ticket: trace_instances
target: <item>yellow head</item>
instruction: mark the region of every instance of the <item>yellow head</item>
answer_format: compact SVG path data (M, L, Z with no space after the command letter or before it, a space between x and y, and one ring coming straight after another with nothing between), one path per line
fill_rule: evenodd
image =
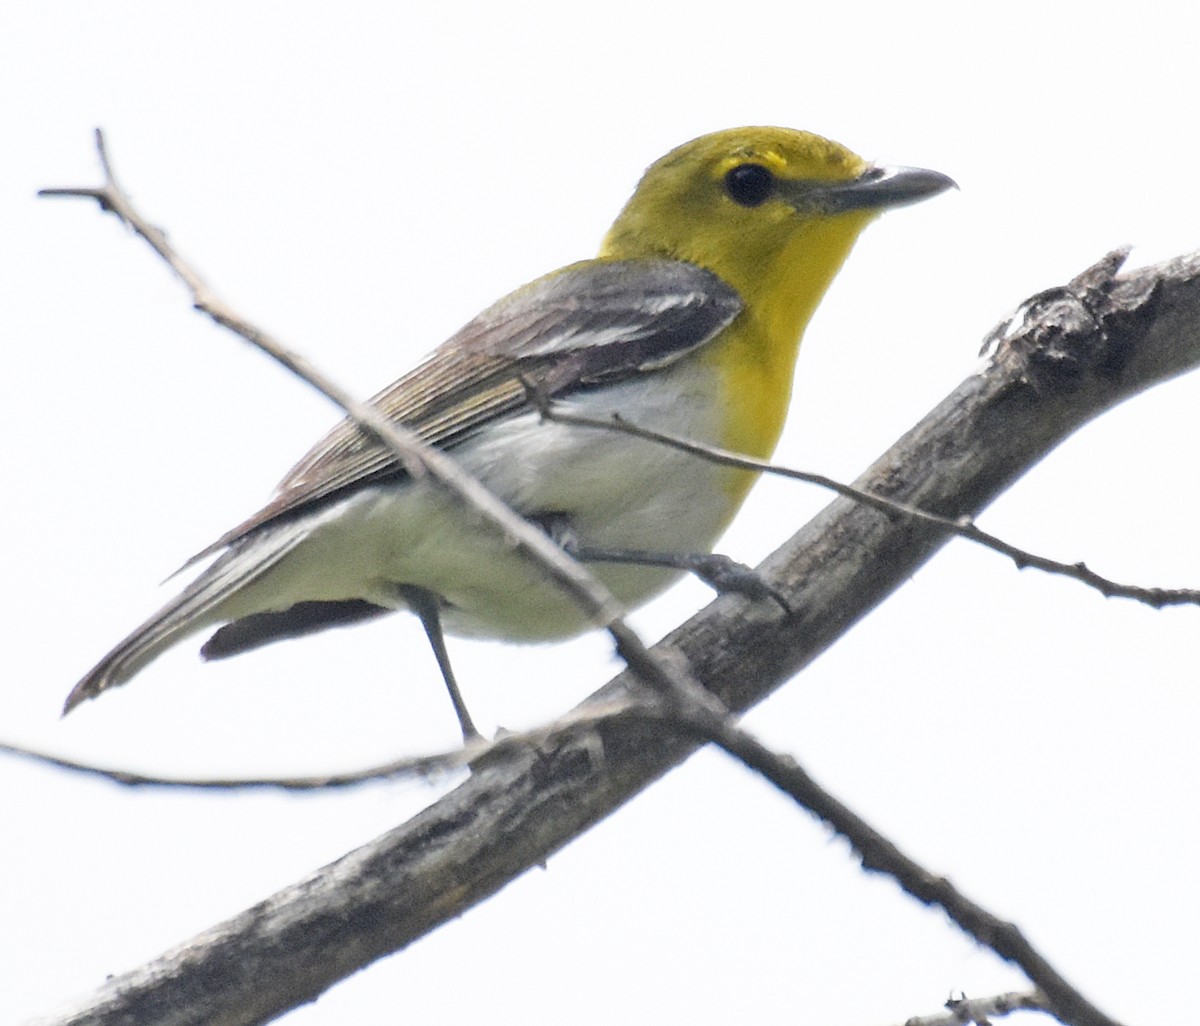
M602 258L666 257L691 262L715 272L739 291L748 309L776 341L795 344L809 316L863 228L883 209L926 198L954 184L936 171L877 168L839 144L807 132L767 127L748 127L716 132L684 144L651 165L603 242Z

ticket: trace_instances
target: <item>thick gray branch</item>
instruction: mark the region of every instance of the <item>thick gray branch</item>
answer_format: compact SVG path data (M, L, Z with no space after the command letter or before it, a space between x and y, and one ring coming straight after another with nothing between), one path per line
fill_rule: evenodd
M116 1026L228 1026L263 1022L315 997L332 984L460 914L553 853L688 755L695 743L665 735L647 720L627 717L567 738L538 753L515 751L479 768L463 785L409 822L141 968L111 980L84 1005L44 1023ZM1068 286L1032 300L986 362L860 478L859 487L952 517L975 514L1077 427L1122 400L1200 363L1200 260L1200 254L1113 279L1119 258L1098 265ZM947 539L944 530L839 498L767 560L761 568L795 612L786 616L776 603L723 595L658 646L736 710L747 709L798 671L914 572ZM606 698L628 686L623 674L599 692Z

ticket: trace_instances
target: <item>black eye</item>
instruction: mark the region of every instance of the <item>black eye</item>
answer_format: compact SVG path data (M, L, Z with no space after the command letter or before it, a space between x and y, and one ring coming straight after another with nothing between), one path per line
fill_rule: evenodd
M727 173L724 180L727 193L738 204L749 207L758 206L767 200L773 193L775 186L775 178L767 168L758 164L747 163L736 166Z

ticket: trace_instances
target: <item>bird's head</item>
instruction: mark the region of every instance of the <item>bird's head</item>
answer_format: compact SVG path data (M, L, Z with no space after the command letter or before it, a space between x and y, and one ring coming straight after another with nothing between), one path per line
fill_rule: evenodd
M724 130L685 143L650 166L604 241L600 256L612 258L665 257L693 262L722 276L752 305L757 296L783 289L813 292L813 305L844 260L860 231L881 211L925 199L954 185L951 179L937 172L915 168L874 166L838 143L807 132L767 126Z

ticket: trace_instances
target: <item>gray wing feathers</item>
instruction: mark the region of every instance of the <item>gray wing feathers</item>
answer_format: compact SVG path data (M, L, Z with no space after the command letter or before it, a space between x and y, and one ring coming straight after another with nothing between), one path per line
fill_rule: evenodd
M667 365L709 342L736 318L744 306L738 293L714 274L690 263L665 260L586 261L532 282L487 309L436 350L423 363L370 400L392 419L414 431L428 443L450 449L484 426L529 408L525 385L529 381L550 397L626 378ZM342 421L287 473L269 504L195 556L186 567L259 529L359 484L402 472L387 451L349 420Z
M707 341L733 320L743 307L737 292L714 274L695 265L671 260L588 261L538 280L499 301L466 326L449 343L519 361L535 357L587 353L593 370L606 369L606 376L623 376L673 361Z

